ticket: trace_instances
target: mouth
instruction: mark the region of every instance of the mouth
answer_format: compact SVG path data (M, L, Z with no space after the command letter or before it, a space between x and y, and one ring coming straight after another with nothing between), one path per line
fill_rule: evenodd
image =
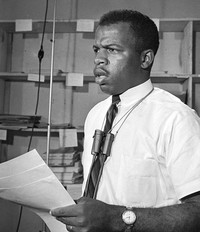
M100 85L106 84L104 82L104 81L106 77L107 76L102 75L100 76L95 76L95 82Z
M105 72L107 71L101 70L97 69L99 70L94 70L95 80L96 83L100 85L106 84L104 82L104 81L107 77L109 75Z

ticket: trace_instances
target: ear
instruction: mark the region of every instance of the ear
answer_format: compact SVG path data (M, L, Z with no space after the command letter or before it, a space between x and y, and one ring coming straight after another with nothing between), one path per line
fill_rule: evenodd
M152 68L151 67L154 61L154 52L150 49L146 50L144 50L141 54L141 67L144 69Z

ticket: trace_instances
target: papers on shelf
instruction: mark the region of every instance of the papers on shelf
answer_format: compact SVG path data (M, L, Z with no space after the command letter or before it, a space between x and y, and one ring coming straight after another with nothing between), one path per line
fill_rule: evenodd
M76 147L59 147L61 148L54 149L50 149L48 158L46 152L40 156L44 159L43 160L47 162L47 157L48 159L48 164L51 169L58 179L67 189L69 184L73 184L82 183L83 181L83 167L81 161L82 151L81 151Z
M31 126L39 124L41 120L41 116L31 115L25 115L7 114L0 114L0 128L18 128L24 128L33 127Z
M83 74L81 73L67 73L66 78L66 86L83 86Z
M8 200L27 207L40 216L46 224L51 232L66 232L66 228L65 225L58 221L52 216L49 213L50 209L58 207L63 206L74 204L73 200L66 190L43 160L35 149L18 157L8 161L0 164L0 198Z
M77 26L76 31L89 32L93 32L94 30L94 20L86 19L80 19L78 20L77 21Z
M40 76L37 74L30 74L32 73L28 74L27 80L29 81L40 82L38 81L43 82L45 81L45 76L44 75L40 75Z
M7 138L7 130L4 130L0 129L0 140L6 140Z
M77 147L78 145L77 133L77 129L59 129L59 137L60 147Z
M15 30L16 32L21 31L32 31L32 20L30 19L19 19L15 20Z

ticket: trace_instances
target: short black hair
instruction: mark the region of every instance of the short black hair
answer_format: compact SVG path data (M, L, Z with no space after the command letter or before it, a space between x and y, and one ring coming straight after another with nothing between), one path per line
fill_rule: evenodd
M103 15L100 19L98 26L108 26L112 24L116 24L122 22L129 23L134 33L134 38L136 39L135 43L135 47L136 51L140 54L143 51L148 49L152 49L154 53L155 54L156 54L159 46L159 35L157 27L154 22L153 20L152 20L147 16L137 11L124 9L125 10L117 10L111 11Z

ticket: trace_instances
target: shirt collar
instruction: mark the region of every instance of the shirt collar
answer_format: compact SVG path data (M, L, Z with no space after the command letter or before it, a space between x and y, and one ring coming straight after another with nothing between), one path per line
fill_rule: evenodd
M149 78L147 81L139 85L129 89L120 95L121 103L121 104L125 105L124 104L128 105L139 100L149 93L153 88L152 82Z

